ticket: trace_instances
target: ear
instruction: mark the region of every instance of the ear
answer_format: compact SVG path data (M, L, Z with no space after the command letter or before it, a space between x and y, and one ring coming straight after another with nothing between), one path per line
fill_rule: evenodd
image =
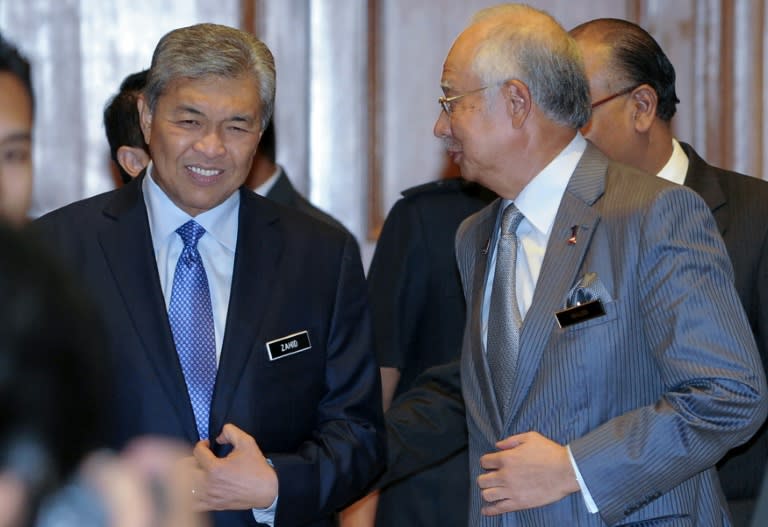
M514 128L521 128L527 119L532 107L532 100L530 92L526 84L517 79L511 79L502 84L501 88L501 92L507 112L511 119Z
M150 143L152 117L152 113L146 100L143 94L140 94L137 99L137 107L139 115L139 122L146 145Z
M658 96L654 89L648 84L642 84L632 92L630 98L633 114L632 118L635 131L639 133L643 133L647 132L654 122L656 118L656 113L658 102Z
M141 172L148 164L150 159L148 153L142 148L136 147L122 146L117 149L117 158L118 162L125 172L135 179Z

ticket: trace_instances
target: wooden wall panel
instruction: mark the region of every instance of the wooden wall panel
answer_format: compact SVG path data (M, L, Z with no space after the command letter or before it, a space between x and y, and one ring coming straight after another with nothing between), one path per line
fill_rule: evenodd
M439 82L443 60L453 40L477 10L498 2L485 0L337 0L333 11L323 0L242 0L254 2L256 23L278 59L278 156L302 191L345 223L360 240L366 262L373 251L376 235L386 214L405 188L456 173L431 132L438 113ZM656 37L677 69L677 91L681 101L673 126L678 137L691 143L713 163L759 176L763 174L765 134L762 113L766 72L763 66L766 9L762 0L676 0L674 10L666 0L534 0L528 3L552 13L567 29L594 17L619 17L638 22Z

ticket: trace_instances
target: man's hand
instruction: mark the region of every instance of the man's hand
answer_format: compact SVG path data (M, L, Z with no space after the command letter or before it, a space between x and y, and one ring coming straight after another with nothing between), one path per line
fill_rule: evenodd
M199 441L193 450L193 456L182 460L180 468L185 473L193 499L194 508L198 511L264 509L272 505L277 496L278 490L277 474L267 461L253 437L231 424L226 424L215 441L220 444L231 444L234 448L225 458L217 458L210 449L210 444L208 440Z
M511 436L497 443L498 452L487 454L480 458L481 465L487 472L479 476L477 481L483 498L488 504L481 509L482 515L494 515L541 506L557 501L570 494L580 490L575 474L571 465L566 447L558 444L535 432L527 433Z

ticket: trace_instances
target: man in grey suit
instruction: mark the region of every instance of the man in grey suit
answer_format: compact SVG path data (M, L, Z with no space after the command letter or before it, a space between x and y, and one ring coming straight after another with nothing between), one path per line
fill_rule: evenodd
M629 21L603 18L589 21L571 30L583 54L592 97L593 115L582 133L612 159L637 167L648 173L692 188L705 200L714 216L733 265L736 289L747 314L764 366L768 363L768 212L768 182L709 165L688 145L675 139L670 122L676 111L675 70L660 46L647 31ZM768 427L764 426L747 443L731 451L718 465L720 479L735 524L747 526L759 492L768 455Z
M457 233L456 250L468 309L461 363L461 379L469 441L470 476L477 481L470 494L470 525L596 525L665 521L670 525L730 525L729 515L714 466L727 450L748 440L767 416L766 381L749 324L732 283L732 267L713 218L704 201L689 189L646 176L632 168L611 162L578 132L590 116L589 89L576 43L550 16L527 6L509 4L481 11L454 43L444 64L442 110L434 129L465 178L481 183L502 197L464 222ZM508 217L517 218L505 233L500 232Z

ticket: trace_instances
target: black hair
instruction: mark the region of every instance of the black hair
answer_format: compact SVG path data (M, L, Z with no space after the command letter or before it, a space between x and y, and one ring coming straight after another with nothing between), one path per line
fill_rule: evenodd
M274 126L274 121L270 120L269 124L263 133L258 146L258 152L268 158L272 163L276 162L276 140Z
M609 44L612 50L611 66L631 85L649 84L655 91L658 99L656 115L664 121L670 121L676 111L676 105L680 102L675 91L676 74L672 64L656 40L645 30L636 24L622 19L602 18L583 23L572 30L571 34L575 36L592 26L598 26L602 42Z
M0 72L6 72L13 75L19 79L25 88L29 96L33 113L34 111L34 95L31 76L31 69L29 61L19 52L17 48L8 41L0 33Z
M127 76L121 84L118 93L113 96L105 106L103 116L105 130L110 149L111 158L117 165L123 183L129 183L133 178L121 166L117 158L117 151L120 146L127 146L141 148L148 152L148 148L141 130L137 102L138 97L146 85L148 70L143 70Z

